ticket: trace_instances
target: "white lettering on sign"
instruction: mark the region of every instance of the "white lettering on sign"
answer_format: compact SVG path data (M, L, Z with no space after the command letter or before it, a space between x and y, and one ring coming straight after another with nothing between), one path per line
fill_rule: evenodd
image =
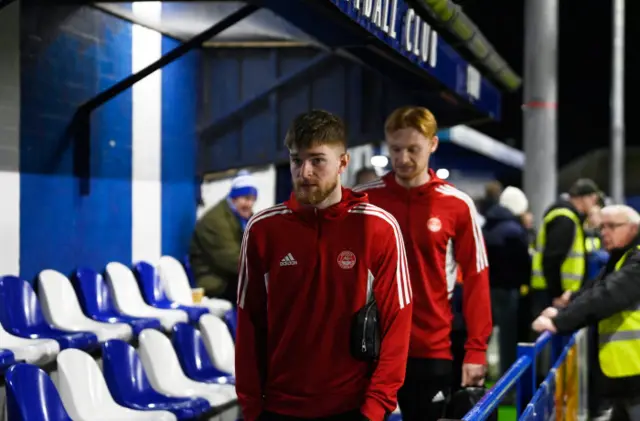
M431 67L435 67L437 63L437 33L431 28L429 24L425 22L417 15L413 9L408 9L405 15L403 45L405 50L421 59L422 62L428 63Z
M472 98L476 99L480 99L481 91L481 76L478 70L469 64L467 67L467 94L471 96Z
M414 9L408 8L403 21L404 27L402 31L403 35L402 42L403 48L409 53L415 56L432 67L435 67L437 63L437 56L438 34L428 23L423 21L421 17L417 15ZM366 18L373 24L393 39L397 39L397 32L396 28L398 15L398 0L341 0L347 3L351 2L355 10L359 12L361 16Z

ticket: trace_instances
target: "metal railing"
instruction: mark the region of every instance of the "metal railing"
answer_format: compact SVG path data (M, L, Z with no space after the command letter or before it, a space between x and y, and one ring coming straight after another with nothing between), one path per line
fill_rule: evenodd
M489 418L493 412L497 410L507 393L515 387L518 421L546 420L559 410L556 406L556 393L559 380L562 393L571 393L571 408L559 408L563 412L576 410L578 419L586 418L586 364L578 364L578 360L586 360L586 331L582 330L569 336L553 335L547 332L540 335L535 342L518 344L518 359L474 407L463 417L462 421L483 421ZM545 354L550 347L551 368L540 385L538 385L538 358L546 358ZM567 363L570 355L573 366L569 367ZM565 387L566 382L572 383L570 388Z

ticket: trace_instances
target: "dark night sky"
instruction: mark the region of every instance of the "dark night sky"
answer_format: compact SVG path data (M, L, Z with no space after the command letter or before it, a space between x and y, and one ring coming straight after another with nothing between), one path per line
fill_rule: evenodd
M611 63L611 1L593 0L574 1L560 0L559 27L558 157L561 166L591 150L608 146L609 140L609 102ZM518 74L523 75L524 0L460 0L458 2L502 56ZM631 27L634 16L640 16L640 1L627 0L626 63L626 84L627 146L638 146L638 127L632 123L635 113L630 108L640 81L640 54L630 54L636 44L631 41L640 39L640 26ZM503 99L503 118L501 122L478 127L487 133L500 139L514 139L516 147L522 148L522 120L521 115L522 89L514 94L504 94Z

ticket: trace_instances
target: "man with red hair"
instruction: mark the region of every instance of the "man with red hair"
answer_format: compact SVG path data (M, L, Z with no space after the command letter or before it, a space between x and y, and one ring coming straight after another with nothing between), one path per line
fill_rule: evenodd
M404 239L414 299L413 317L405 382L397 394L404 421L436 420L442 417L452 378L452 358L450 334L452 326L451 298L459 269L464 280L463 297L463 313L467 330L461 386L482 386L484 381L487 343L492 327L488 274L488 260L474 202L469 196L438 177L429 167L429 157L438 148L437 123L432 113L424 107L404 107L394 111L385 122L385 133L393 170L382 178L355 188L368 194L370 202L390 212L400 224Z

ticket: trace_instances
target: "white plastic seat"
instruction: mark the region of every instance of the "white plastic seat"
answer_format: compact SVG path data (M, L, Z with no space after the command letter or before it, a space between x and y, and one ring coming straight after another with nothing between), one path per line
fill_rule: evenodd
M106 323L95 321L84 315L73 287L66 276L57 271L48 269L40 272L39 277L38 293L45 317L51 324L60 329L73 332L90 332L95 334L101 343L111 339L131 340L132 334L132 329L129 325L122 323Z
M162 256L157 267L160 280L167 296L171 300L180 304L192 306L204 307L208 308L211 313L221 318L225 313L233 308L232 303L228 300L204 297L200 303L194 303L189 281L183 266L178 260L170 256Z
M213 364L217 369L235 376L235 344L226 324L220 319L212 315L203 315L199 321L199 326L204 343Z
M150 383L155 390L168 396L177 397L202 397L208 400L212 408L231 403L237 399L234 385L211 384L198 382L188 378L184 373L181 367L177 356L169 338L156 330L144 329L139 336L139 353L142 364L147 374Z
M6 331L0 323L0 348L8 349L13 352L14 356L17 361L24 361L31 364L39 365L43 365L48 363L54 361L60 350L59 344L53 339L31 339L15 336Z
M116 307L125 315L136 317L149 317L159 319L164 329L169 333L174 325L180 322L188 322L188 315L184 311L173 309L159 309L146 304L142 297L141 293L134 275L128 267L118 262L111 262L106 267L106 278L112 293Z
M93 358L85 352L75 349L66 349L60 353L57 359L58 369L58 389L65 408L74 421L113 421L117 420L128 421L177 421L176 416L168 411L140 411L127 408L116 403L111 395L99 366Z

